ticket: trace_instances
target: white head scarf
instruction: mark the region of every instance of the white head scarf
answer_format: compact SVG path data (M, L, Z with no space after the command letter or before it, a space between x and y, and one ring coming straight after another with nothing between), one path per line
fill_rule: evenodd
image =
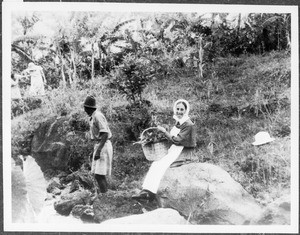
M183 99L181 99L177 100L174 104L173 109L174 114L173 117L176 121L177 123L178 121L180 125L181 125L190 118L189 116L190 106L188 102L189 101L187 101ZM186 104L186 111L182 118L180 120L176 115L176 107L178 103L182 103L181 102Z

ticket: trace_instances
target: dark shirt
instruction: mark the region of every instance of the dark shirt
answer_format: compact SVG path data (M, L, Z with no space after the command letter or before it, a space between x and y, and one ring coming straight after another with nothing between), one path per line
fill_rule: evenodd
M186 147L196 147L196 131L195 124L189 119L186 121L181 125L178 123L175 125L180 131L178 135L172 137L172 142L176 145L180 145Z

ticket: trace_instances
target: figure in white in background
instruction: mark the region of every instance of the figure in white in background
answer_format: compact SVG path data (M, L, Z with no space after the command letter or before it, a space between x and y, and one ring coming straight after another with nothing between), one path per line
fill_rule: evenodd
M21 94L19 86L19 79L23 76L15 74L11 74L11 99L15 100L23 98L21 96Z
M24 71L28 72L31 78L31 82L30 80L31 86L30 85L29 95L32 96L40 96L45 95L45 92L44 85L46 82L45 76L43 70L41 66L38 66L31 62L28 64L28 68Z

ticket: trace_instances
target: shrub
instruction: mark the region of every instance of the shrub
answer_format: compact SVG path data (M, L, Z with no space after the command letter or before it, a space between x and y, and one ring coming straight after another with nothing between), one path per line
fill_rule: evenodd
M42 100L39 98L30 97L26 97L22 99L16 99L12 100L11 105L11 116L14 117L15 117L24 113L41 107L42 105Z
M151 80L154 74L154 70L151 65L151 63L148 59L131 54L128 54L124 57L123 64L117 67L115 71L111 72L110 81L110 86L117 89L120 93L125 95L128 101L135 103L141 101L142 101L142 93L146 86Z
M118 129L116 134L121 137L119 140L123 139L123 143L125 140L128 141L137 140L143 130L147 128L151 125L152 117L152 106L150 102L143 100L143 101L130 104L125 107L120 107L116 108L117 112L113 115L111 124ZM120 126L123 128L120 130ZM119 135L122 133L122 136Z
M89 124L86 119L86 118L82 116L84 115L83 112L76 112L72 114L70 119L69 124L71 128L71 130L75 131L84 132L89 131Z
M68 133L67 140L70 146L68 152L68 164L69 170L74 171L78 170L83 164L89 162L89 157L93 152L93 143L85 138L85 133L90 130L89 129L89 124L86 119L86 115L82 111L79 111L72 113L68 125L69 132Z
M83 135L74 135L69 137L70 147L69 146L68 157L68 167L72 172L78 170L85 163L89 162L89 157L93 152L93 143L91 143L91 141L86 140Z

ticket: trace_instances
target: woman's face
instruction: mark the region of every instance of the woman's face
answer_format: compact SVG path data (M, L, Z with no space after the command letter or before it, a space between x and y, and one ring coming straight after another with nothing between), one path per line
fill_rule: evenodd
M176 111L175 115L180 119L182 118L186 111L186 110L185 106L181 103L180 103L176 105Z

